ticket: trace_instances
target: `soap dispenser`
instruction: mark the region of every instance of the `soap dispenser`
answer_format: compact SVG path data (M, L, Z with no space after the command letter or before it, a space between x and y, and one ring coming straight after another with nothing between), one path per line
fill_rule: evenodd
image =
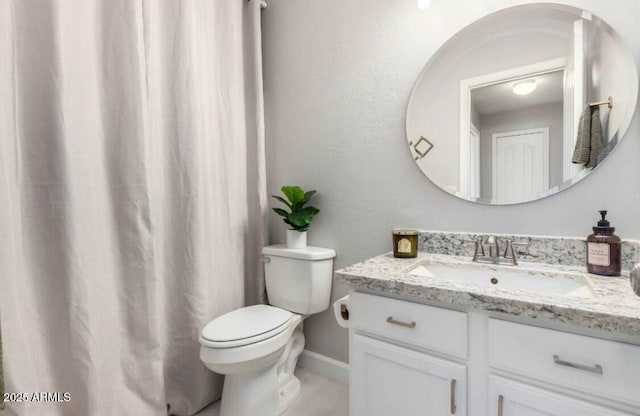
M621 239L614 234L615 228L610 226L610 223L605 218L607 214L606 210L599 211L602 218L593 229L593 234L589 235L587 239L587 269L589 273L610 276L619 276L621 273Z

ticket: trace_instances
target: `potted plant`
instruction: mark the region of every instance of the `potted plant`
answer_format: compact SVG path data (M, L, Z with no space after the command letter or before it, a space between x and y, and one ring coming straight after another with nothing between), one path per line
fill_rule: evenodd
M283 203L289 210L278 208L272 208L276 213L282 217L284 222L291 228L287 230L287 248L306 248L307 232L314 216L319 213L319 209L312 206L307 206L307 204L316 191L312 190L306 192L298 186L284 186L280 189L286 198L274 195L272 197Z

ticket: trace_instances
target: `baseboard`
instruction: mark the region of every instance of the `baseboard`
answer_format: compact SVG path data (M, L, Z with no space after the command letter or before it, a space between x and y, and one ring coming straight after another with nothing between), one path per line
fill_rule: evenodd
M337 381L344 384L349 384L349 365L345 363L315 352L304 350L300 356L297 365L300 367L306 368L333 380Z

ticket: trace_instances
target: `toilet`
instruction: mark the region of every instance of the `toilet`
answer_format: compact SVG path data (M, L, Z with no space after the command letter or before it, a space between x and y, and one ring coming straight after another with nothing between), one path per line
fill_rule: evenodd
M262 248L266 287L270 305L252 305L232 311L217 318L207 324L200 334L200 358L207 368L217 373L225 375L220 416L278 416L284 411L300 391L300 381L293 375L297 361L304 348L305 339L302 330L302 322L307 316L328 310L331 292L334 250L320 247L307 247L300 249L290 249L283 245L273 245Z

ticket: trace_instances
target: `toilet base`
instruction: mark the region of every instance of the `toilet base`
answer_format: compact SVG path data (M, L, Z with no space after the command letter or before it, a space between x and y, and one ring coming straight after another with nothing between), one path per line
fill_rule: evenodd
M273 366L259 374L254 373L243 375L226 375L223 390L223 398L221 405L220 416L253 416L257 415L270 416L277 416L284 412L297 397L301 389L301 384L298 378L294 376L289 379L288 383L280 388L278 392L274 392L277 370L277 366Z
M301 389L301 385L299 380L297 377L293 376L285 386L280 389L279 395L280 413L284 412L291 404L298 395Z
M287 408L297 396L301 389L300 382L294 373L298 359L304 349L305 339L302 327L302 321L296 328L286 346L284 352L277 365L278 385L280 407L280 411L284 412Z
M220 416L277 416L284 412L298 395L301 389L300 381L294 374L298 359L304 348L305 341L300 318L298 318L296 325L285 347L266 358L274 363L263 369L256 371L226 374L223 389Z
M276 365L272 365L263 371L225 376L221 406L220 416L254 416L258 415L275 416L280 414L280 406L276 389L277 385Z

